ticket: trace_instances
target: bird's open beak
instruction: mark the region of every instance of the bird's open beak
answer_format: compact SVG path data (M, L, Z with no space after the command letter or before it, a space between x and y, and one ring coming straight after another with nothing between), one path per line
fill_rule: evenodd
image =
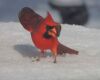
M49 35L54 36L52 37L57 37L57 32L55 28L53 28L50 32L49 30Z

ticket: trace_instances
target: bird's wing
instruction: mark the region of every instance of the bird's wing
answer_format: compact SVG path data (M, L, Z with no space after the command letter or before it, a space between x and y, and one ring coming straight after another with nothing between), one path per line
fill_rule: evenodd
M36 13L31 9L27 7L24 7L20 12L18 17L19 17L20 22L23 26L24 28L30 32L31 32L35 29L36 29L38 25L43 19L41 16Z

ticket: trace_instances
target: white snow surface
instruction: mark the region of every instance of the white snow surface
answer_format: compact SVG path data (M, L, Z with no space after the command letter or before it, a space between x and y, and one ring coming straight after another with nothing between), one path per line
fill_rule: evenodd
M11 22L5 23L1 22L3 23L0 23L0 64L0 80L100 80L100 30L98 29L93 29L82 27L82 26L62 24L62 29L61 34L59 38L59 41L63 44L71 48L75 49L79 51L79 55L72 55L68 54L65 56L58 56L57 59L58 62L55 65L53 62L53 58L51 57L42 58L39 62L32 62L32 57L39 54L38 50L35 48L32 42L31 37L29 32L28 32L24 29L23 28L20 23Z

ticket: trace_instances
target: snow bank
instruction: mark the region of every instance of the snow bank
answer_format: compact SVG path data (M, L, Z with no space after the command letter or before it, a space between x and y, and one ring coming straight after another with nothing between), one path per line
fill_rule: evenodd
M91 29L80 26L70 25L62 25L62 30L61 35L59 38L60 42L61 42L66 45L79 51L79 55L71 55L67 54L65 57L61 56L58 56L57 61L58 59L58 63L56 64L52 63L53 59L51 57L43 58L42 58L40 62L32 62L31 60L33 56L38 54L39 53L32 43L30 35L27 31L23 29L21 25L18 23L10 22L8 23L0 23L0 64L0 80L99 80L100 78L100 48L100 30L95 29Z

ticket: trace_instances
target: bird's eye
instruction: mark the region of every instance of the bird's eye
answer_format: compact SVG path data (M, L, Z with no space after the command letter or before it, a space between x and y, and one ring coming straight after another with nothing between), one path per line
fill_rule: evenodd
M55 26L51 26L47 25L46 28L47 31L53 29L54 27Z

